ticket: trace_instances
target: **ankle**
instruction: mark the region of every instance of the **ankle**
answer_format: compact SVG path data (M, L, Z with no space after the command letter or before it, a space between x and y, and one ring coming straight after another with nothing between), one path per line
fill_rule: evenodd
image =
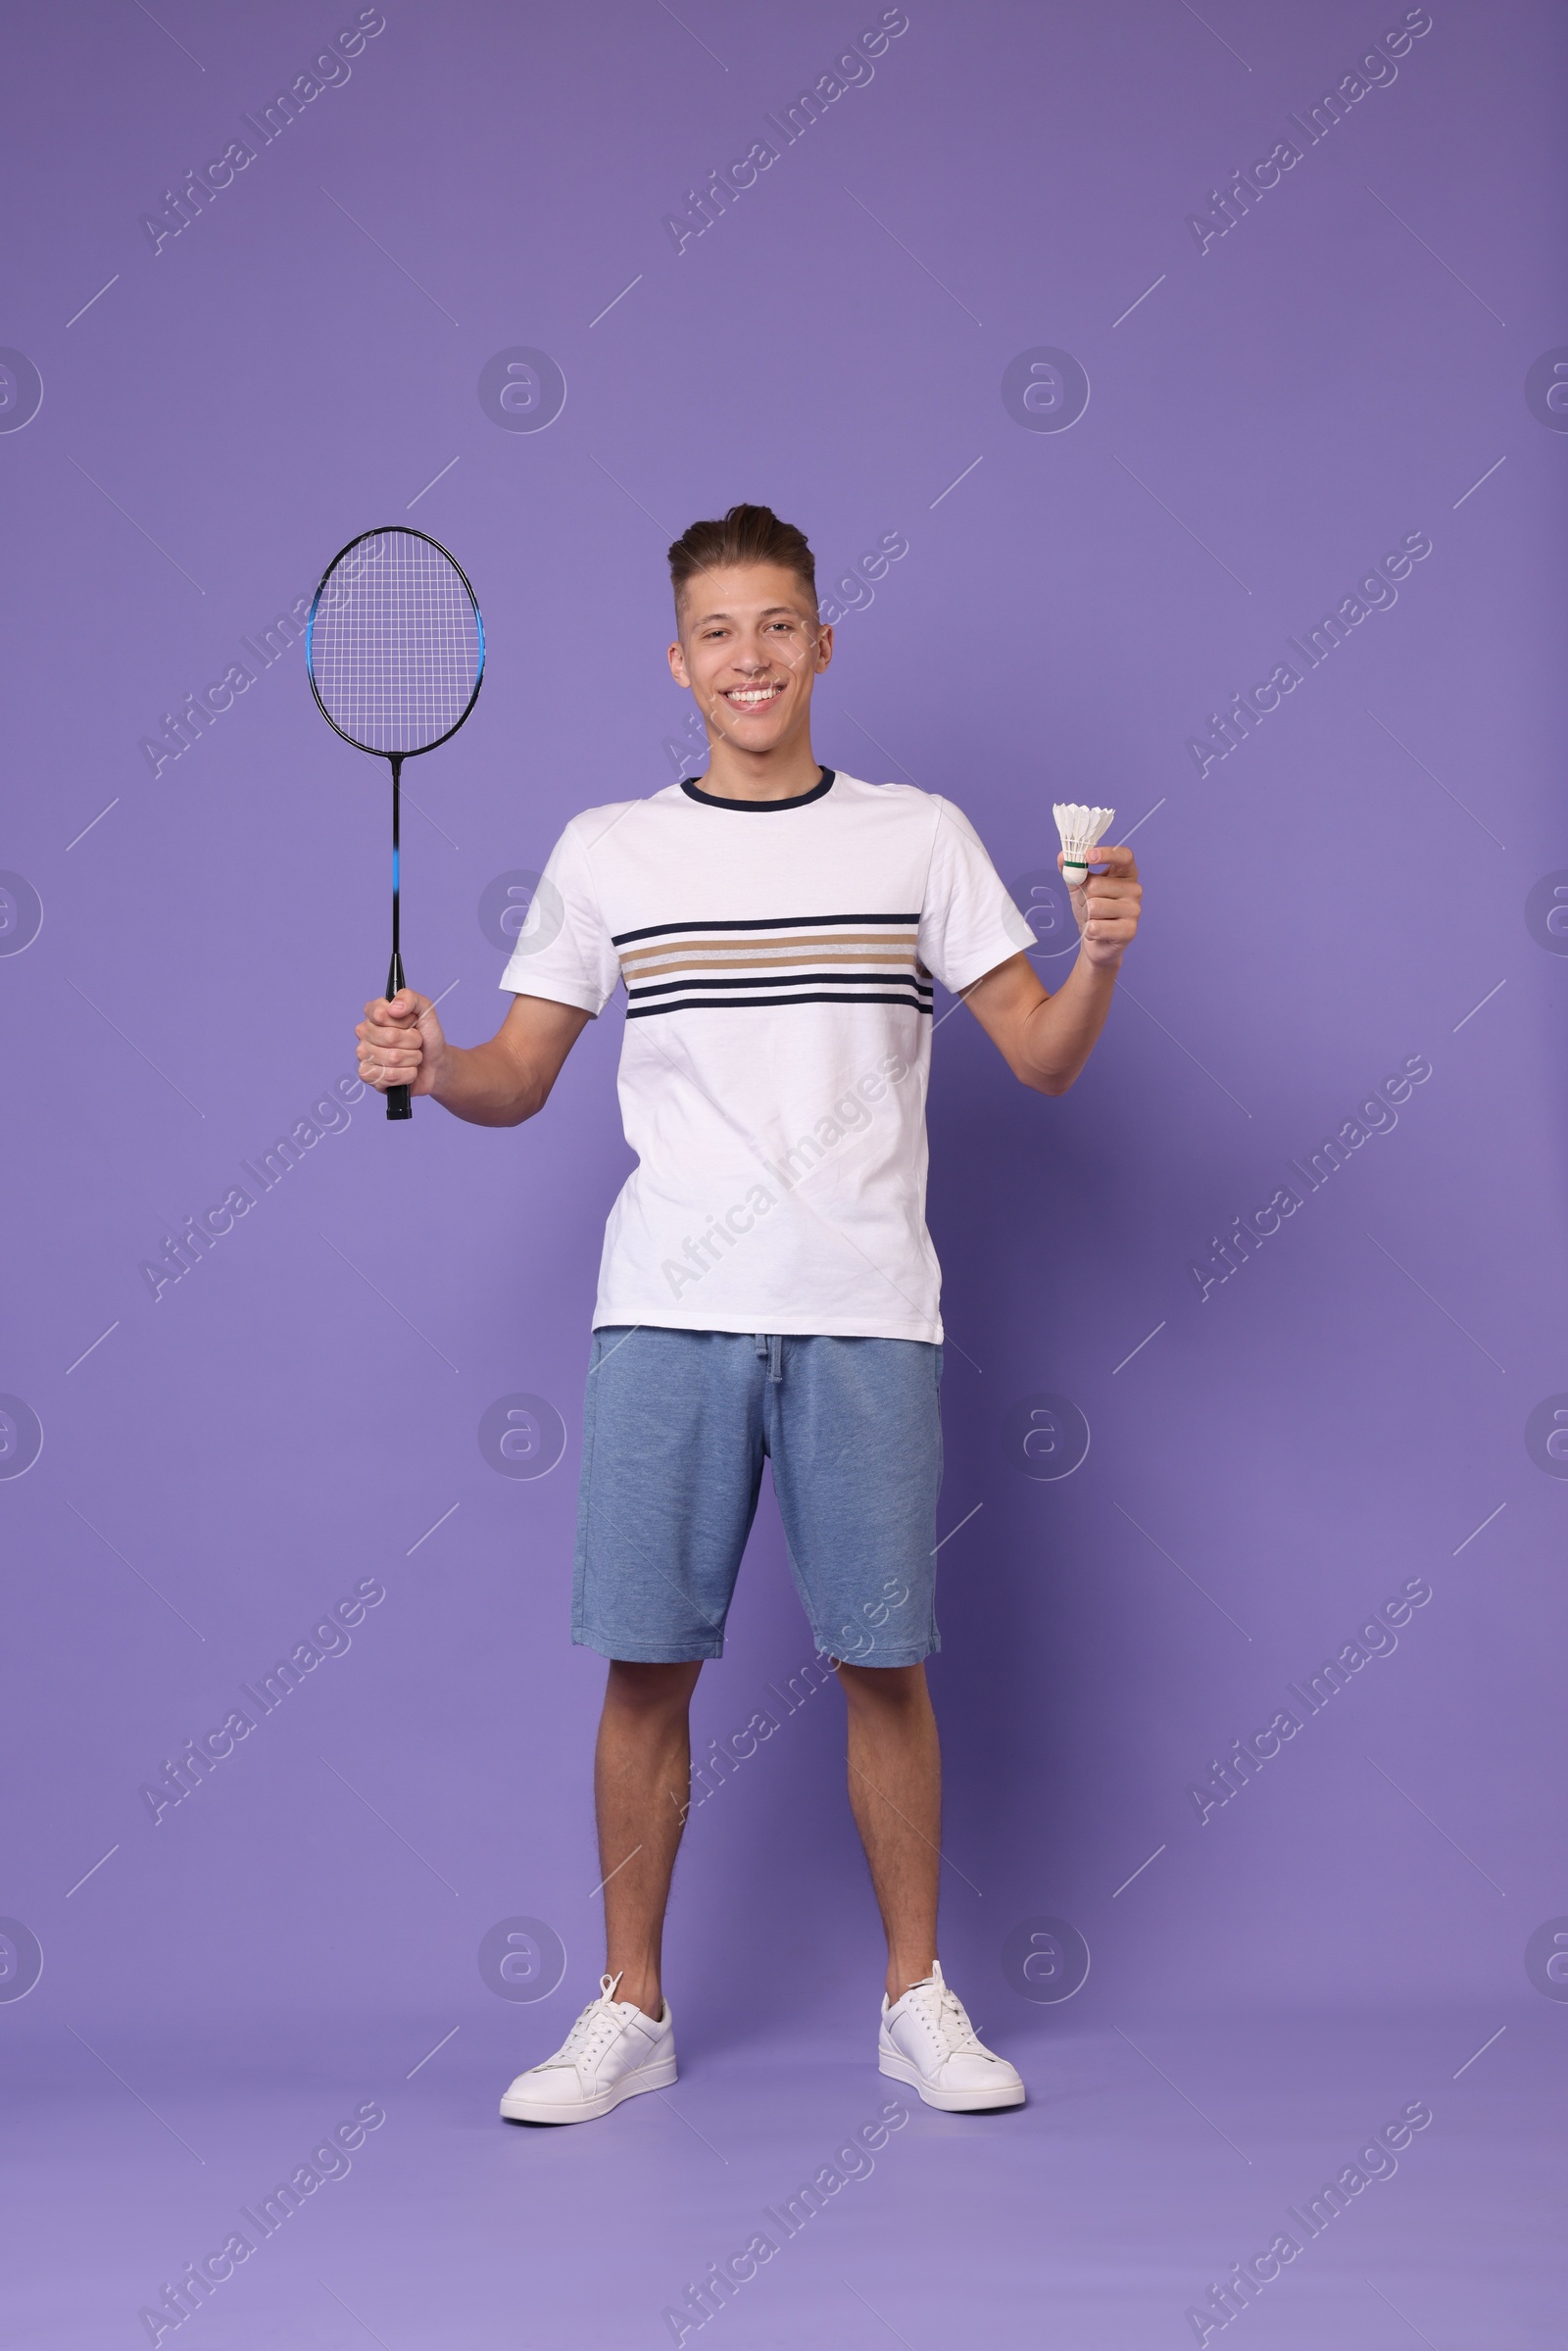
M662 2018L663 2007L662 1985L656 1974L626 1968L621 1973L612 1997L618 2002L632 2002L656 2023ZM614 1967L609 1967L607 1972L615 1975Z
M901 1955L897 1961L890 1959L886 1977L886 1991L890 2006L895 2005L912 1985L929 1978L932 1972L936 1956L934 1952L919 1960L906 1960Z

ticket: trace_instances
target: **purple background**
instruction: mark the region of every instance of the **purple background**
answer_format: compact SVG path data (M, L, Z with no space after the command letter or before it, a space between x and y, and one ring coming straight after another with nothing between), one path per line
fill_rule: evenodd
M1557 1028L1565 951L1541 909L1566 865L1559 781L1560 474L1567 442L1526 371L1568 337L1561 288L1562 23L1536 3L1435 10L1391 85L1374 90L1202 254L1187 223L1404 12L1317 7L914 5L871 79L847 93L678 254L664 226L847 42L879 20L824 6L387 7L384 32L156 254L139 221L356 13L59 5L13 27L3 182L8 302L0 331L42 373L43 402L1 436L13 594L3 994L10 1053L4 1390L24 1399L45 1443L21 1478L0 1478L8 1612L1 1910L38 1938L41 1981L0 2007L40 2257L17 2342L146 2340L135 2311L358 2097L387 2106L359 2183L190 2322L212 2344L635 2343L667 2340L659 2310L875 2106L879 1934L844 1798L840 1701L830 1689L784 1726L694 1820L680 1863L667 1981L683 2028L679 2100L643 2101L601 2133L501 2133L492 2110L509 2074L552 2046L592 1987L599 1959L589 1772L601 1661L568 1645L567 1592L588 1320L605 1213L627 1168L612 1084L620 1011L583 1037L540 1124L467 1129L427 1105L390 1131L368 1099L156 1302L138 1267L353 1067L352 1024L385 967L385 770L338 744L313 710L297 646L264 671L241 643L309 591L334 550L370 525L409 519L452 546L475 582L491 669L454 744L409 770L404 938L411 977L466 1042L506 1005L475 908L499 874L534 868L585 805L655 791L689 751L689 701L670 688L663 547L738 497L771 502L816 548L824 592L887 532L909 550L841 626L814 743L849 772L913 780L968 812L1006 880L1054 866L1056 798L1113 804L1146 886L1145 921L1102 1045L1067 1098L1020 1090L961 1014L933 1045L931 1225L946 1270L943 1651L932 1672L948 1764L943 1947L950 1975L1036 2091L1026 2117L946 2158L953 2119L915 2115L903 2185L859 2185L715 2325L736 2341L926 2346L975 2323L988 2291L1038 2317L997 2338L1121 2347L1193 2339L1182 2309L1408 2098L1438 2120L1367 2210L1246 2319L1259 2343L1544 2340L1538 2199L1560 2169L1535 2102L1560 2079L1568 2013L1526 1974L1533 1931L1568 1912L1559 1805L1562 1462L1526 1423L1567 1388ZM743 1725L809 1648L768 1498L697 1744ZM1396 1653L1376 1660L1200 1826L1187 1788L1411 1577L1431 1584ZM138 1795L362 1578L385 1584L347 1653L329 1661L156 1827ZM1410 532L1433 547L1399 591L1201 778L1187 742ZM1393 1130L1374 1137L1206 1299L1188 1269L1410 1055L1431 1060ZM563 1984L535 2008L498 1999L474 1954L497 1921L541 1919L566 1953ZM1008 1934L1045 1915L1070 1921L1094 1955L1070 2005L1025 1999L1002 1966ZM1070 430L1027 431L1003 403L1004 369L1022 352L1071 353L1092 386ZM478 396L480 371L514 347L548 353L568 386L549 428L504 430ZM479 1448L481 1415L527 1392L567 1433L545 1477L499 1476ZM1071 1399L1092 1433L1069 1478L1021 1475L1008 1410L1042 1392ZM142 740L188 695L247 660L256 682L157 776Z

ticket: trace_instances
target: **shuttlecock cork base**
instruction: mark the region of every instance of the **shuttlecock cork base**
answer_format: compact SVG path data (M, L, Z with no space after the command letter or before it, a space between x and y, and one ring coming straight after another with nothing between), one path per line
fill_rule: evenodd
M1115 809L1070 804L1054 804L1053 812L1059 831L1063 852L1063 878L1070 887L1081 887L1085 883L1090 857L1098 842L1113 820Z

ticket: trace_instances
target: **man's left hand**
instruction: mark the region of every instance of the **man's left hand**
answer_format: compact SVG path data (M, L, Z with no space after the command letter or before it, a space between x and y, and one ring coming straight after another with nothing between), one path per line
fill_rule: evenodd
M1095 862L1107 866L1105 873L1089 872L1082 886L1068 886L1069 901L1080 928L1080 955L1098 967L1114 968L1134 936L1140 919L1142 892L1136 860L1129 847L1100 844L1091 853ZM1058 870L1065 860L1058 852Z

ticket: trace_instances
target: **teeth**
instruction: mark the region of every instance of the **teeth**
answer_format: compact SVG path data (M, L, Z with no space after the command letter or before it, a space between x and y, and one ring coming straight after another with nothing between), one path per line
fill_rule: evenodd
M735 703L755 704L773 699L778 689L771 687L765 689L752 690L733 690L725 697Z

